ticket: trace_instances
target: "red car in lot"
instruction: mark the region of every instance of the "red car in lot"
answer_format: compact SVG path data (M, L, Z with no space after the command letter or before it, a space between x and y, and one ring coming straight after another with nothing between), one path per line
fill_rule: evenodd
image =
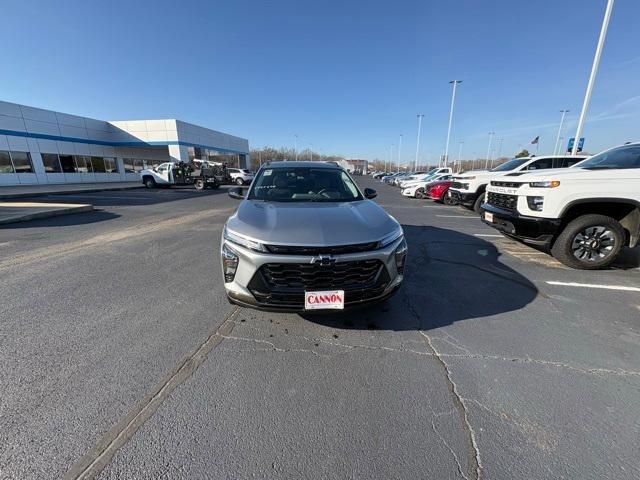
M434 182L428 185L428 196L433 200L441 202L447 205L455 205L456 201L450 196L448 194L449 189L452 183L451 179L447 180L443 180Z

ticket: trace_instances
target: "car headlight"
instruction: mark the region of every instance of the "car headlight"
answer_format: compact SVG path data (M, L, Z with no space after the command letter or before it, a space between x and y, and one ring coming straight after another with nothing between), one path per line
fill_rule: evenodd
M225 243L223 243L222 248L222 261L225 283L229 283L233 281L236 273L239 261L238 255Z
M529 209L530 209L534 211L542 211L543 209L544 201L544 197L538 196L527 196L527 201Z
M403 236L402 241L395 251L395 257L396 265L398 273L403 274L408 247L406 241Z
M394 231L384 237L378 243L378 248L383 248L393 243L394 242L403 235L403 233L402 229L399 225Z
M265 246L261 243L250 239L232 232L225 226L224 233L224 239L230 242L247 248L254 251L261 252L268 252Z
M559 186L560 185L560 181L554 180L551 181L531 182L530 181L529 186L533 188L555 188Z

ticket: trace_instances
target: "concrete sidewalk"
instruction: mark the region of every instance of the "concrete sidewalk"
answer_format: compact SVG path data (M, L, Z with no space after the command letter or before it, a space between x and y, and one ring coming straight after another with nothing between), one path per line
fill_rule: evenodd
M140 182L129 182L113 182L91 183L61 184L45 184L31 185L9 186L0 186L0 199L7 199L29 197L39 196L52 194L81 193L111 190L120 190L138 188L144 187Z
M27 221L35 219L39 219L75 213L85 212L93 210L93 205L87 204L69 204L47 203L25 202L0 202L0 225Z

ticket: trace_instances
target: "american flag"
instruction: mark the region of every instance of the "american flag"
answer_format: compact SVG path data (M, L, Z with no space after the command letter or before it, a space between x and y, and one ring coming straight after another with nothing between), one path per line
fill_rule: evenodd
M539 142L539 136L536 136L531 142L531 144L538 144Z

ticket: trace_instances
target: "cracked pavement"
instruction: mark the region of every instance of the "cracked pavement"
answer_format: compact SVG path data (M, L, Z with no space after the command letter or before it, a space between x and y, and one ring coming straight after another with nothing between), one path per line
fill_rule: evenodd
M127 193L142 198L137 203L103 200L97 213L77 215L65 225L51 219L0 231L7 255L0 263L0 274L9 279L0 308L0 357L4 374L0 379L0 478L60 478L120 432L122 441L97 478L464 478L606 478L640 478L640 297L632 292L582 290L548 285L547 280L640 285L640 272L635 264L604 272L575 272L508 239L475 236L495 233L466 210L402 198L395 189L361 177L360 183L379 189L378 201L403 224L410 249L405 286L385 305L344 314L299 315L266 313L230 307L224 299L215 248L222 223L236 203L220 193L200 195L176 190ZM122 429L137 411L140 421ZM444 212L461 218L435 216Z

